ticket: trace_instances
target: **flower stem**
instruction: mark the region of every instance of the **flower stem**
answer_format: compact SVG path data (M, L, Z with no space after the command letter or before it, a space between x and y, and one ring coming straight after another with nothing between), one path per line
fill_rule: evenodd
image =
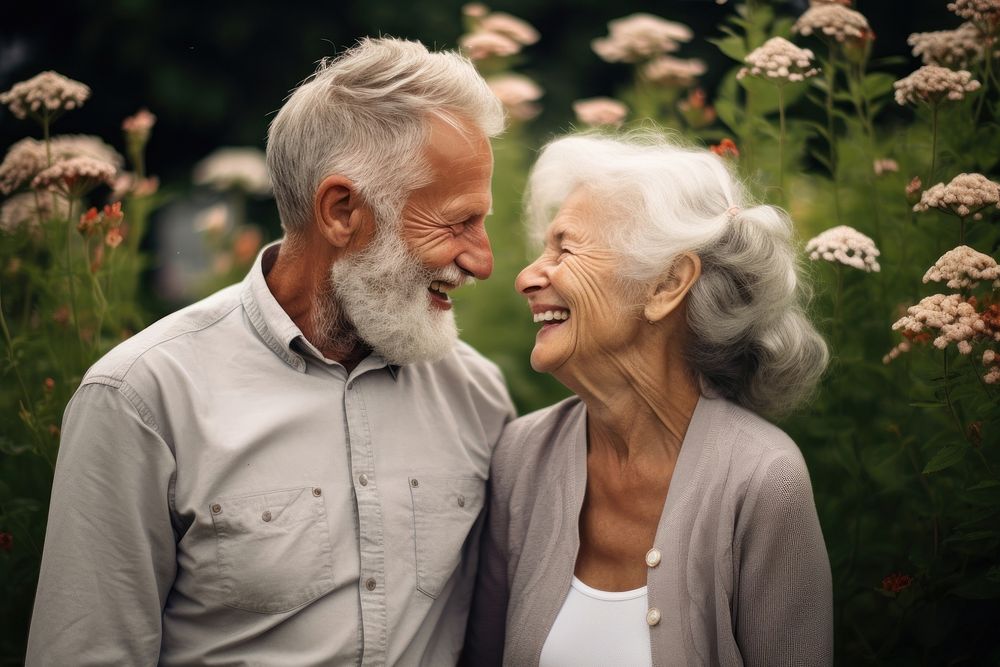
M930 171L929 177L927 183L927 187L930 187L934 182L934 176L936 168L936 161L938 126L938 118L939 104L932 104L932 145Z
M841 209L839 179L838 173L834 113L834 90L836 73L833 52L831 47L830 57L825 68L826 74L826 83L827 95L826 99L827 127L829 150L830 169L833 182L834 205L838 224L841 224Z
M779 115L779 188L783 202L785 200L784 177L784 153L785 127L785 112L783 91L783 87L780 83L777 87Z
M34 403L22 377L15 353L14 344L2 307L2 297L0 297L0 330L2 330L7 350L8 360L23 394L25 407L32 416L36 415L35 410ZM48 457L44 443L34 424L33 418L30 429L37 442L38 450L48 461Z
M71 198L69 202L68 220L68 224L66 228L66 251L65 255L66 267L66 277L69 290L71 311L77 338L78 359L80 370L84 365L84 358L83 341L79 317L79 313L76 296L75 283L72 267L72 245L74 224L73 223L74 200Z

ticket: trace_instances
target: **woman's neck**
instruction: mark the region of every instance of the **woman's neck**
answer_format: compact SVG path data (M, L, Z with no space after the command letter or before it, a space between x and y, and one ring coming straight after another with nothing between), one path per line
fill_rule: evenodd
M661 349L638 350L598 367L590 366L585 375L566 379L564 383L585 402L588 415L588 441L591 452L613 455L623 468L638 458L648 461L650 456L661 461L665 455L671 466L679 453L684 436L700 395L698 384L678 350Z

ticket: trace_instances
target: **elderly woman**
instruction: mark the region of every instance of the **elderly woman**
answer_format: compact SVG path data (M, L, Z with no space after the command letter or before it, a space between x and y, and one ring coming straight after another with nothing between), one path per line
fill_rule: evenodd
M556 140L545 148L531 174L527 208L530 225L544 238L542 254L515 281L540 329L530 359L535 370L552 374L577 395L511 423L493 457L490 510L466 652L469 664L550 665L823 665L832 663L832 601L830 569L804 461L793 440L763 417L784 414L806 399L827 364L826 345L805 316L790 221L778 208L750 204L723 161L707 151L682 148L650 135L615 137L580 135Z

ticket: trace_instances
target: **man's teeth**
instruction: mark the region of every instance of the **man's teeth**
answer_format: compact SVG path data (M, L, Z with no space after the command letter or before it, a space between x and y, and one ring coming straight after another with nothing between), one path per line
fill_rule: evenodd
M450 288L450 284L440 281L433 281L430 285L430 289L434 291L444 293Z
M559 320L566 320L569 316L569 311L564 310L550 311L535 313L533 319L535 323Z

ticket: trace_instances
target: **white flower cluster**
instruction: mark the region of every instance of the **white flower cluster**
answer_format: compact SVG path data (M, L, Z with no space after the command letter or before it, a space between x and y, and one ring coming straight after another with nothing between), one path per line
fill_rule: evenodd
M599 97L575 101L572 107L578 121L582 124L594 127L605 126L620 127L628 113L628 107L623 103L615 99L604 97Z
M463 13L474 21L473 31L460 37L459 44L464 53L471 59L477 61L493 57L506 57L519 53L523 46L534 44L539 40L539 33L533 26L521 19L502 12L490 12L486 6L477 3L463 7Z
M996 28L1000 22L1000 0L955 0L947 5L948 10L965 19L977 22L985 26Z
M801 48L781 37L775 37L768 40L761 46L754 50L745 57L744 62L749 66L741 68L737 75L738 80L748 76L762 77L771 80L795 82L802 81L819 73L818 69L813 66L814 53L810 50Z
M974 23L967 22L953 30L944 30L910 34L906 42L912 47L912 55L921 57L924 64L954 67L965 67L982 58L985 37Z
M194 182L199 185L207 185L219 190L238 189L250 194L263 195L271 194L271 185L267 171L265 155L260 149L249 147L230 147L219 149L197 163L194 170Z
M679 43L691 41L693 34L688 26L645 13L637 13L611 21L608 25L609 35L604 38L595 39L592 43L592 48L599 57L608 62L620 62L633 63L642 61L663 53L673 52L679 49Z
M21 227L26 226L30 229L35 229L44 221L52 217L54 212L52 206L53 199L49 196L38 196L34 193L29 192L15 195L5 200L0 208L0 232L13 233Z
M0 193L9 194L28 182L48 165L48 156L44 142L29 138L25 138L12 145L0 166ZM98 137L87 135L61 135L51 138L49 148L53 162L79 157L88 157L108 163L117 171L125 163L121 155Z
M972 350L972 342L984 328L974 305L957 294L945 295L937 294L923 298L918 304L907 309L907 314L892 325L893 330L902 330L913 333L923 332L925 328L938 330L939 334L933 341L934 346L943 350L953 341L961 354L969 354Z
M928 270L923 277L923 283L945 281L948 287L954 289L961 289L978 286L980 281L992 281L993 288L1000 288L1000 267L991 256L981 253L968 246L961 245L945 253Z
M1000 204L1000 184L990 180L981 174L975 173L968 174L962 173L951 180L947 185L939 183L923 191L920 200L912 209L916 212L924 212L932 207L964 218L977 213L985 207Z
M684 87L693 85L697 78L705 73L707 68L705 62L699 59L681 59L666 55L661 55L648 62L643 68L643 75L652 82L671 87Z
M543 89L529 77L519 74L507 73L488 78L487 84L504 106L511 118L518 121L527 121L537 116L540 110L537 100L541 98L544 93Z
M814 4L800 16L793 26L793 32L807 36L816 32L823 36L832 38L838 42L843 42L848 39L861 39L871 32L867 19L861 13L836 3Z
M965 94L979 89L981 85L979 81L972 79L971 73L965 70L954 70L934 65L926 65L894 83L896 102L900 105L920 103L936 104L946 99L955 101L963 99Z
M82 83L68 78L53 71L45 71L25 81L17 83L9 90L0 94L0 103L7 105L16 118L23 119L30 114L40 117L53 117L64 111L80 107L90 97L90 88Z
M876 258L881 254L872 239L849 226L843 225L826 230L808 242L805 249L812 261L821 259L832 262L838 262L847 266L868 272L880 272L880 266Z
M52 188L76 196L95 187L100 184L112 185L117 171L114 166L104 161L84 156L79 156L57 162L37 174L32 181L32 187L38 189Z

